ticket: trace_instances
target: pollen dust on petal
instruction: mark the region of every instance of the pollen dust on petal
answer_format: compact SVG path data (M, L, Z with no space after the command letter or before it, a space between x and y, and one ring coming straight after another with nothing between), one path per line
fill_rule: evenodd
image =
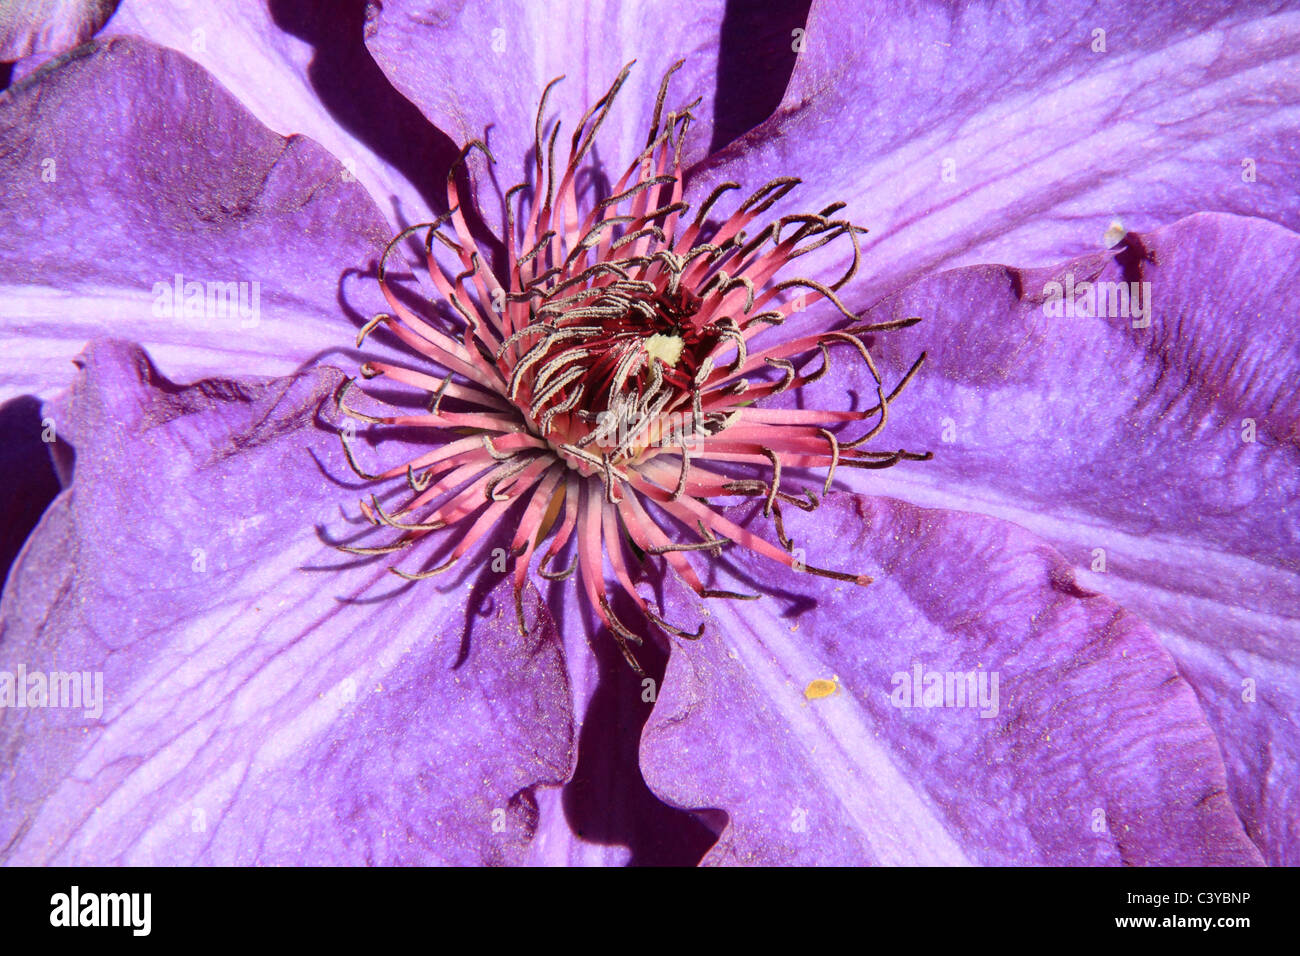
M837 675L827 679L818 678L811 681L804 690L804 695L807 700L815 700L828 697L836 693L839 688Z

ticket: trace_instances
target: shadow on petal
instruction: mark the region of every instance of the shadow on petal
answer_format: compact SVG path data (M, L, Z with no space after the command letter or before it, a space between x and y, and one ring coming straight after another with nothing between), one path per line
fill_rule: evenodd
M42 438L43 427L40 402L31 395L10 400L0 408L0 503L0 585L7 579L9 569L28 536L60 489L60 483L50 456L50 447Z
M803 30L812 0L781 0L777 3L758 4L729 0L721 27L713 133L709 152L715 152L763 121L775 111L783 96L796 62L796 30Z
M629 846L632 854L628 865L657 866L695 866L716 841L716 834L692 813L669 806L651 792L642 777L638 753L642 727L654 708L643 700L643 680L653 680L655 689L661 687L668 656L651 640L637 650L638 661L647 673L644 679L628 667L611 636L600 633L591 647L599 662L601 678L584 715L578 746L578 763L573 777L564 790L564 809L570 825L577 835L592 842Z
M353 0L330 3L330 16L322 16L318 4L291 0L272 0L268 7L277 26L313 46L314 54L307 76L322 103L339 124L412 182L431 210L445 210L445 174L458 151L453 141L430 124L417 107L394 89L364 45L365 3Z

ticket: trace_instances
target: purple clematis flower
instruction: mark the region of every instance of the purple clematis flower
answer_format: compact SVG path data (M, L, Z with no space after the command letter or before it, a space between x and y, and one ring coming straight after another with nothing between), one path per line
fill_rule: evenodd
M109 20L99 3L51 24L35 4L0 26L0 51L16 64L0 102L0 337L6 486L0 651L0 858L12 863L508 863L1295 864L1300 853L1300 568L1298 367L1300 24L1298 5L1099 4L1087 13L924 4L864 10L860 4L579 4L339 3L329 19L290 3L161 7L125 0ZM703 431L699 455L614 440L616 460L586 461L599 419L660 393ZM476 466L508 470L473 509L399 510L424 490L459 493L430 467L451 443L491 433ZM532 321L597 343L582 360L514 338ZM425 244L392 237L434 220L432 292L384 257L418 261ZM577 561L579 582L550 579L525 555L558 539L555 568ZM797 236L768 273L743 266ZM372 399L337 401L360 368ZM348 406L386 423L348 425ZM629 217L589 234L613 210Z

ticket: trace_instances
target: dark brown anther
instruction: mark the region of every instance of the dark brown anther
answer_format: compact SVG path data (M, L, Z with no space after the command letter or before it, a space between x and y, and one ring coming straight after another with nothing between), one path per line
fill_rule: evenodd
M705 632L705 625L703 621L694 632L687 631L669 623L656 613L648 610L647 614L652 622L668 633L689 640L699 640Z
M863 586L872 583L873 579L868 576L836 571L813 566L804 563L801 568L806 572L818 576Z
M359 412L346 405L345 399L348 392L355 384L355 380L347 377L340 385L335 394L336 405L340 412L351 418L373 424L385 424L386 420L382 418L368 415Z
M338 434L344 451L347 462L354 473L359 477L367 481L372 481L381 480L380 476L370 474L360 467L356 461L345 434L341 429Z
M437 390L432 393L427 406L429 411L435 415L439 414L441 402L453 374L449 372L442 380Z
M773 287L774 291L782 291L789 288L802 287L814 290L833 303L842 314L851 320L858 319L856 315L848 310L832 289L811 279L801 278L794 278L778 283Z
M371 495L371 512L374 516L376 523L380 523L402 531L427 532L440 530L446 527L446 523L440 520L428 522L404 523L397 521L395 517L384 510L378 500L377 496Z
M422 476L417 477L412 465L408 463L407 470L407 477L408 485L412 491L418 494L426 490L432 478L432 471L425 472Z
M412 540L402 540L386 546L367 547L342 545L334 545L337 550L354 555L365 556L370 556L394 553L410 547L415 542Z
M403 571L392 565L388 570L397 576L409 581L416 581L425 580L448 571L459 559L454 556L442 564L424 571L411 573Z
M773 503L771 507L771 513L774 520L774 524L778 539L783 548L788 552L793 552L794 546L794 542L785 532L783 516L779 504Z
M772 464L773 472L771 483L767 496L764 508L764 517L770 516L779 491L782 471L781 461L777 454L769 448L763 448L762 452Z
M694 227L700 227L710 210L727 191L742 189L741 184L730 181L726 181L717 186L702 203L693 222Z
M765 212L798 185L803 181L796 177L776 177L761 187L738 207L737 212L741 213L752 212L758 214Z
M527 636L529 630L526 626L523 603L523 589L516 586L513 590L513 594L517 620L518 629L521 636Z
M358 333L356 340L356 347L360 348L368 335L379 325L388 322L392 320L392 316L385 313L381 313L376 315L362 326Z
M666 99L668 87L672 76L684 65L685 59L680 59L667 70L662 78L657 95L648 137L646 147L650 148L654 143L658 133L661 121L663 107Z
M716 589L710 589L706 588L699 592L702 597L713 599L736 600L757 600L762 596L757 594L747 594Z
M548 580L555 581L562 581L567 579L573 575L576 571L578 566L578 557L576 554L571 564L567 569L557 572L547 570L545 566L557 555L550 555L538 564L538 573Z

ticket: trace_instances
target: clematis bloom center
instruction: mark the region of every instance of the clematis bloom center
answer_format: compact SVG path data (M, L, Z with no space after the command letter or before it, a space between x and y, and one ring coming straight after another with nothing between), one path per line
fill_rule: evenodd
M419 369L372 360L360 368L364 377L382 376L427 393L426 412L375 417L347 404L350 379L339 393L342 411L372 424L429 430L429 452L375 475L360 468L345 437L348 462L365 479L407 482L361 505L369 522L400 533L383 546L343 545L343 550L363 555L397 553L455 525L455 544L442 562L393 572L412 581L443 573L507 518L516 530L510 545L521 631L525 627L520 596L535 556L539 574L552 580L578 575L584 595L636 668L631 649L643 636L616 615L609 594L620 589L647 619L673 635L700 637L667 622L635 585L639 565L661 561L703 598L753 598L709 587L697 562L736 544L795 570L866 585L866 575L810 565L783 530L782 505L816 509L818 494L789 480L817 469L827 492L839 467L881 468L929 454L864 449L886 426L889 406L919 367L924 356L887 392L865 338L918 320L861 326L835 294L859 269L861 228L835 216L844 204L753 225L799 183L791 177L766 182L723 219L710 216L738 183L722 183L694 210L683 199L682 144L695 104L664 114L671 69L661 83L646 144L617 182L599 191L584 163L631 67L631 63L578 123L564 167L554 164L559 124L542 136L548 85L537 110L535 181L507 191L503 263L492 266L469 229L454 169L448 180L448 214L399 233L385 253L378 280L393 314L378 315L362 329L358 343L383 326L420 357ZM766 408L764 400L818 381L831 367L833 350L868 365L876 386L875 404L866 410ZM387 258L421 232L429 279L444 308L435 318L416 313L387 282ZM836 239L850 244L851 264L833 283L785 274L797 258ZM719 500L760 496L780 546L722 515ZM849 323L834 330L795 331L809 304L827 300Z

